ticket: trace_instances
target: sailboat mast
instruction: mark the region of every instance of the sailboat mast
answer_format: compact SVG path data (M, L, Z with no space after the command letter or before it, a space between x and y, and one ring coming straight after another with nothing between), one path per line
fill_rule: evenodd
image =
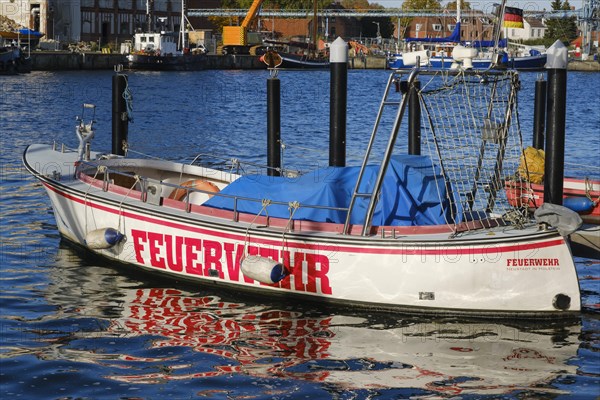
M506 0L503 0L498 8L498 14L496 20L497 21L495 27L493 39L494 41L494 54L498 53L499 46L500 42L502 29L505 10Z
M456 11L456 22L459 27L461 24L461 14L462 2L461 0L457 0L456 5L457 10ZM462 39L461 36L461 31L460 28L458 33L459 41Z
M317 53L317 37L318 29L317 8L317 0L313 0L313 27L312 44L313 46L311 51L314 57Z

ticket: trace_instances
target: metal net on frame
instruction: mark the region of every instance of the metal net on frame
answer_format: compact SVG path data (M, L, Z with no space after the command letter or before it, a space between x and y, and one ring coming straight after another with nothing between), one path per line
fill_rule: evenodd
M514 71L483 73L462 71L455 74L437 73L418 91L421 110L421 152L440 167L444 182L437 182L438 187L445 187L451 210L453 221L446 221L451 224L466 223L467 228L470 221L482 221L483 225L490 222L489 218L499 218L511 223L521 223L526 212L526 206L509 198L505 189L506 182L521 181L518 171L523 153L523 146L517 111L517 94L520 83L518 74ZM523 191L530 186L525 185Z

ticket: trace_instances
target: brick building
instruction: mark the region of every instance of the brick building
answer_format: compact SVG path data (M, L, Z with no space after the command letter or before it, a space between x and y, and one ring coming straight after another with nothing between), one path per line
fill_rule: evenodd
M403 37L420 38L442 38L450 36L456 25L456 17L449 13L448 16L440 17L418 17L412 18L410 25L405 30ZM493 40L493 21L491 17L482 12L478 13L461 17L461 39L465 41L478 40ZM402 35L403 30L401 26L400 31Z

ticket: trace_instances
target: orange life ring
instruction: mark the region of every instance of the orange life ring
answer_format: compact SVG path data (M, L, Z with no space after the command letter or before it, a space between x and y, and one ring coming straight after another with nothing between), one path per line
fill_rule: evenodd
M216 193L220 191L218 187L214 183L203 180L197 179L187 181L180 185L181 187L174 190L168 197L170 199L181 201L185 198L188 192L185 188L190 188ZM209 199L213 196L209 194Z

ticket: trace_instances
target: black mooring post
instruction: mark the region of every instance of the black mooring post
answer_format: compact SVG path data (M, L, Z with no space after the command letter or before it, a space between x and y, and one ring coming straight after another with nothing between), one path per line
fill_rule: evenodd
M281 176L281 154L280 111L280 80L276 77L272 77L267 80L267 154L268 176Z
M414 85L409 88L408 119L408 128L409 132L408 147L408 153L411 155L421 155L421 112L418 91L420 88L420 81L414 81Z
M568 56L567 49L562 42L557 40L547 51L548 59L546 66L548 79L547 108L546 124L547 128L547 139L545 156L544 201L553 204L562 205L562 201L564 173L565 131L566 103L567 71Z
M118 155L125 155L124 144L128 143L127 142L129 117L128 116L127 103L124 94L127 87L127 75L117 73L113 76L112 83L112 153Z
M330 45L330 129L329 162L329 166L345 166L346 158L346 120L347 98L347 75L348 45L344 40L339 37Z
M537 149L543 150L545 143L545 130L547 87L547 83L541 74L535 84L534 114L533 129L533 147Z

